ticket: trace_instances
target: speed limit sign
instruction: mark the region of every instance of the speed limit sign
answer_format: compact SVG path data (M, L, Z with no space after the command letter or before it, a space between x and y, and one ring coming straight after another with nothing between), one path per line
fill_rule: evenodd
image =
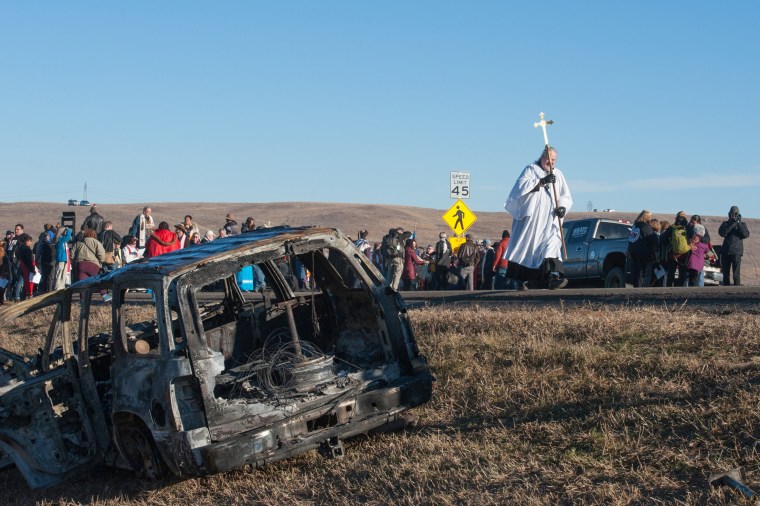
M470 199L470 172L456 171L449 172L451 176L450 193L450 198L455 199Z

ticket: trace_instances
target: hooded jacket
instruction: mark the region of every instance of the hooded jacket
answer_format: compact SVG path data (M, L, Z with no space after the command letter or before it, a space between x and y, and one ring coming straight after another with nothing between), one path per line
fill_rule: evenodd
M179 249L179 242L175 233L169 230L161 229L156 229L150 236L146 243L146 249L144 255L145 259L156 256Z

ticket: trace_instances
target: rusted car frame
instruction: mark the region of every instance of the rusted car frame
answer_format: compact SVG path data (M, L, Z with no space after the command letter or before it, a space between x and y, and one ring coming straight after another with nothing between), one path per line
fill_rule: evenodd
M211 474L274 461L320 447L335 457L344 453L341 440L396 421L404 411L430 399L433 381L424 356L419 353L401 295L386 286L380 274L339 230L279 227L231 237L134 263L106 275L89 279L43 297L0 310L0 324L46 307L55 308L44 347L35 355L24 357L0 348L0 464L15 464L32 487L48 487L97 464L123 465L153 479L169 472L181 477ZM268 289L259 295L242 293L234 279L237 272L255 263L265 273ZM282 262L301 262L312 274L315 288L295 293L277 265ZM112 289L110 329L104 332L90 319L93 307L102 304L98 291ZM78 321L72 321L72 304L78 304Z

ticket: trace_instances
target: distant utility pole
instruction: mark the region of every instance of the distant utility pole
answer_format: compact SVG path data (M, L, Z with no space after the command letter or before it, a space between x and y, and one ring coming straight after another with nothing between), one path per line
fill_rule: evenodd
M84 185L83 196L82 200L85 201L87 201L88 200L87 195L87 184L85 181Z
M590 212L593 210L593 205L592 201L588 201L587 204L587 211Z

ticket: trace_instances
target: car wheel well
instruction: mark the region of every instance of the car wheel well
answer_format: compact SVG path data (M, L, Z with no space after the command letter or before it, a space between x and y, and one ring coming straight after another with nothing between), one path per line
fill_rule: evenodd
M625 271L620 267L614 267L607 272L604 279L604 288L626 288L625 279Z
M160 480L169 474L168 468L157 447L151 432L143 420L138 416L131 413L118 413L113 416L114 428L114 435L120 452L132 469L140 477L152 481Z

